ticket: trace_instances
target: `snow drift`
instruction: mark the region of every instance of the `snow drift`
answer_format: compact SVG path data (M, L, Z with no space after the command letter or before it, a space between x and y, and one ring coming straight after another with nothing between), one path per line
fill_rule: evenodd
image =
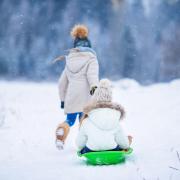
M17 180L21 179L28 180L66 180L77 179L90 180L94 179L133 180L145 179L150 180L167 180L171 179L176 180L180 180L180 140L180 133L179 129L180 125L180 79L167 84L157 84L143 87L133 80L125 79L114 83L114 100L120 103L125 107L127 114L124 124L128 133L134 136L134 141L132 145L134 151L133 155L128 158L125 164L106 166L91 166L87 165L77 157L76 152L75 139L77 132L78 121L73 128L72 128L64 151L58 151L55 147L55 129L58 123L63 122L65 115L59 106L59 102L56 84L50 83L7 82L3 81L0 82L0 179L5 180Z

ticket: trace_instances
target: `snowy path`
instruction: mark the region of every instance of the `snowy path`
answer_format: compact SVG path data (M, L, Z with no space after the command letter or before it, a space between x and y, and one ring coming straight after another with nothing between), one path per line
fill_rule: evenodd
M114 165L110 166L88 166L76 156L76 148L74 142L77 131L77 122L71 131L65 150L60 152L55 149L54 142L54 131L58 123L64 120L64 113L58 108L59 104L56 85L49 83L38 83L0 82L0 180L73 180L97 180L101 179L124 180L180 180L180 160L178 159L177 152L180 154L180 79L167 84L158 84L146 87L142 87L132 80L123 80L118 82L114 83L114 100L121 103L125 107L127 112L127 116L124 123L128 132L134 136L134 142L133 144L134 152L132 156L128 158L125 164Z

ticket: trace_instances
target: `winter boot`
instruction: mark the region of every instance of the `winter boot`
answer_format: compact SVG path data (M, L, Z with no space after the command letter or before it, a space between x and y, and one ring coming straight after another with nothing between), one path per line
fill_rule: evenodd
M68 124L65 122L64 122L60 124L56 130L56 147L60 150L62 150L64 146L65 141L69 133L70 128Z

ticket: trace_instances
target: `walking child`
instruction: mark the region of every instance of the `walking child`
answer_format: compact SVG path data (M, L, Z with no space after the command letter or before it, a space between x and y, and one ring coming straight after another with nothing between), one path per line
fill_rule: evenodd
M61 107L64 111L66 115L66 120L57 127L56 132L56 145L58 149L63 149L64 144L67 137L69 133L70 127L73 126L77 117L80 119L82 117L82 113L84 105L88 102L91 96L94 92L98 84L99 78L99 67L95 51L91 48L91 44L88 38L88 28L84 25L77 25L72 28L71 34L74 39L74 48L70 50L70 52L66 58L66 64L64 69L60 77L59 82L59 94L61 103Z

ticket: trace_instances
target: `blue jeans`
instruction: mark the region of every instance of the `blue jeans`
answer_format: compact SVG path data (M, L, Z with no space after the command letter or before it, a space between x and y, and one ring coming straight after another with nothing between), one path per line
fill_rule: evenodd
M86 146L79 152L82 154L84 154L90 152L101 152L99 151L94 151L90 149ZM120 148L120 146L117 146L116 148L109 150L105 150L108 151L120 151L124 149Z
M69 126L73 126L78 115L79 120L80 120L83 114L82 112L78 112L76 113L68 113L66 119L66 121L65 121Z

